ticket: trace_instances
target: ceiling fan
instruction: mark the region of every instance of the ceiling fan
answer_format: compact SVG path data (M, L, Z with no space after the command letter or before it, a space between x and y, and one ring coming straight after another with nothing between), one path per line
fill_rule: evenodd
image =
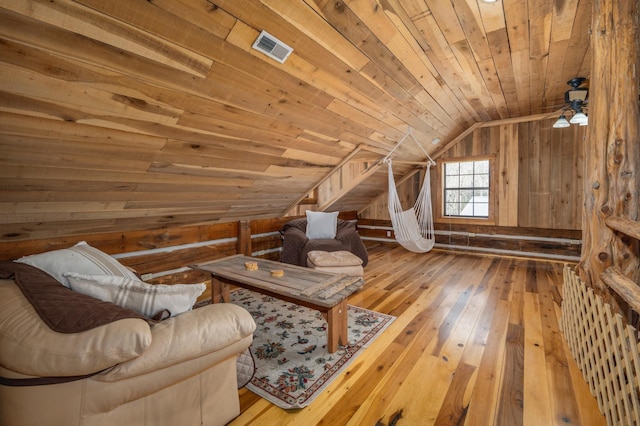
M554 128L565 128L570 126L570 124L577 124L583 126L588 124L588 117L586 113L588 101L588 87L580 87L587 79L583 77L575 77L566 83L573 88L565 92L565 102L567 105L558 119L553 125ZM566 114L568 113L572 114L571 118L567 121Z

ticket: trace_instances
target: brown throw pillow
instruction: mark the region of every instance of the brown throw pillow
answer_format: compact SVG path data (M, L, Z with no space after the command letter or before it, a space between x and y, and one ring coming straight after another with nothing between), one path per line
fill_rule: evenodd
M26 264L9 261L0 261L0 279L13 279L26 298L32 305L40 317L52 330L62 333L72 333L81 332L125 318L140 318L151 324L156 322L131 310L123 308L110 302L104 302L89 296L74 292L40 269Z

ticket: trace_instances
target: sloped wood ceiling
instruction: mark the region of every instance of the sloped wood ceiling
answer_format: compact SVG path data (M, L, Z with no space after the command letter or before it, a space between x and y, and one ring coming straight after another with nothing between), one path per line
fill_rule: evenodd
M359 209L386 188L386 169L377 163L410 128L431 154L476 123L553 112L562 104L568 78L589 75L590 57L588 39L592 5L590 0L499 0L493 4L477 0L365 0L352 1L292 0L0 0L0 236L4 240L282 216L294 204L348 158L337 184L335 177L326 182L342 192L341 203L330 202L328 209ZM250 47L263 29L295 49L283 65ZM409 143L397 151L396 160L421 161L425 155ZM395 171L400 175L413 166L400 164ZM435 137L443 140L438 147L430 143Z

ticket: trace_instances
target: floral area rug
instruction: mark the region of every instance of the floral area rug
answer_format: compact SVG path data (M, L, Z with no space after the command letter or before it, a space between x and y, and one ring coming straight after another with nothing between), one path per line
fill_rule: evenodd
M394 321L395 317L348 305L348 345L331 354L327 350L327 323L320 312L244 289L240 289L230 293L231 302L243 307L251 313L257 325L251 349L255 362L256 368L255 374L246 387L253 392L284 409L295 409L307 406L378 336Z

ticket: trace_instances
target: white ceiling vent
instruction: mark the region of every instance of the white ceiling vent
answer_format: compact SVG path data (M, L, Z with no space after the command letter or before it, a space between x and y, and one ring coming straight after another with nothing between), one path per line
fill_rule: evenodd
M284 63L293 50L292 48L284 43L265 31L262 31L254 43L252 47L281 63Z

